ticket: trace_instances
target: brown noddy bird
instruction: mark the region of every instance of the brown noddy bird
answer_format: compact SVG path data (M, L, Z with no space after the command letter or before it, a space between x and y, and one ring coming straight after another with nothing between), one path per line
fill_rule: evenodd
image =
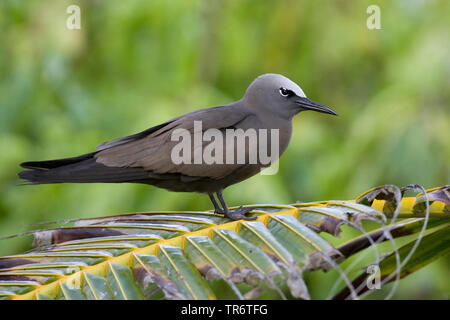
M208 194L214 206L216 212L234 220L241 219L252 219L245 216L249 209L241 207L233 211L229 210L222 193L225 188L253 176L269 165L260 162L250 162L251 140L245 146L245 163L237 161L233 153L233 161L216 161L212 163L185 162L173 161L173 149L179 142L171 137L177 129L185 129L191 135L195 135L195 121L201 121L201 134L210 129L214 129L225 136L228 129L254 130L259 133L260 129L277 130L278 136L276 141L269 140L270 133L266 135L268 145L275 143L278 150L271 160L275 161L287 149L292 133L292 118L301 111L308 110L337 115L334 110L308 99L300 87L286 77L276 74L265 74L256 78L247 89L242 99L227 105L207 108L188 113L138 133L103 143L96 147L97 151L75 157L45 161L23 162L21 166L27 169L17 174L20 178L32 184L77 183L120 183L125 182L147 184L178 192L196 192ZM231 151L237 154L238 150L236 145L223 144L223 155ZM198 145L185 150L188 158L193 159ZM214 140L201 141L200 146L204 148L217 139L216 135ZM221 207L215 198L214 192L220 201ZM262 140L255 140L258 147Z

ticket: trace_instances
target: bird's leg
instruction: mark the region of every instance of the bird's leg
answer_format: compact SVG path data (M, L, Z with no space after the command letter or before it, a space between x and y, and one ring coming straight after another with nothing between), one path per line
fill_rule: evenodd
M209 196L212 203L213 203L215 210L214 212L218 214L225 214L225 213L224 209L222 209L215 198L213 193L208 193Z
M250 209L252 208L243 208L242 206L235 210L230 211L223 197L222 191L216 193L219 200L223 208L224 213L225 217L226 217L232 220L254 220L257 218L255 217L246 217L245 214L252 210Z

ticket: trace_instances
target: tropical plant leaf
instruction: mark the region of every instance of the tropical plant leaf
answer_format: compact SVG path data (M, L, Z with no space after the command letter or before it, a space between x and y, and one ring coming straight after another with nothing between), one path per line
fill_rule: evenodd
M401 269L399 277L403 278L411 274L432 262L450 253L450 225L447 225L432 233L425 236L421 241L417 249L414 253ZM396 280L394 276L397 263L394 254L389 254L381 260L381 261L378 265L380 272L380 280L386 283ZM367 273L363 273L352 282L353 287L357 288L360 287L362 288L359 294L363 294L370 289L365 284L369 276ZM416 241L414 240L405 245L399 249L399 255L401 260L405 259L411 251ZM350 292L347 287L345 288L335 296L334 299L345 299L350 296Z
M309 294L302 273L318 269L328 270L337 267L336 262L357 251L367 247L367 243L341 252L319 233L326 232L336 236L340 231L340 226L344 224L360 229L361 221L369 219L381 224L394 212L401 212L405 217L409 207L409 218L420 213L417 206L423 206L424 196L406 198L393 185L374 189L358 197L356 201L326 201L288 205L263 205L245 206L251 208L251 215L258 218L254 221L232 221L211 212L164 212L134 213L112 216L63 222L63 227L33 231L22 235L34 235L34 249L26 253L0 257L0 299L7 299L189 299L252 299L260 297L309 299ZM448 217L448 186L431 190L429 214L441 218L439 222L432 222L429 226L437 226ZM397 235L414 233L420 231L420 219L391 226L391 233ZM392 211L393 202L401 209ZM356 240L367 239L367 234Z
M356 253L367 248L372 244L369 238L374 242L383 242L389 240L385 235L385 231L388 230L393 238L397 238L412 235L421 231L424 224L424 219L420 218L416 219L406 219L390 225L385 228L380 228L363 235L357 237L341 245L337 249L342 255L338 258L342 261ZM426 228L430 229L450 223L450 219L440 218L430 219Z

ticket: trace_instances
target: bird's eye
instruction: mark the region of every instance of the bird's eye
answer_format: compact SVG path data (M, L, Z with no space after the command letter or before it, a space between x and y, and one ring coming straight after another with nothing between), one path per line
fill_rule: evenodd
M279 90L280 94L284 97L289 97L293 95L294 93L292 91L282 87Z

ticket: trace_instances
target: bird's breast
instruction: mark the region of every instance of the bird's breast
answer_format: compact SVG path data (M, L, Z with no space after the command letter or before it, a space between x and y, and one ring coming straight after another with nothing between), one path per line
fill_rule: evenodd
M280 156L285 152L289 144L292 134L292 121L285 121L287 120L280 121L280 119L275 118L265 122L261 127L268 131L266 136L263 131L259 144L266 143L271 153L276 153L275 157ZM265 148L261 145L259 147Z

